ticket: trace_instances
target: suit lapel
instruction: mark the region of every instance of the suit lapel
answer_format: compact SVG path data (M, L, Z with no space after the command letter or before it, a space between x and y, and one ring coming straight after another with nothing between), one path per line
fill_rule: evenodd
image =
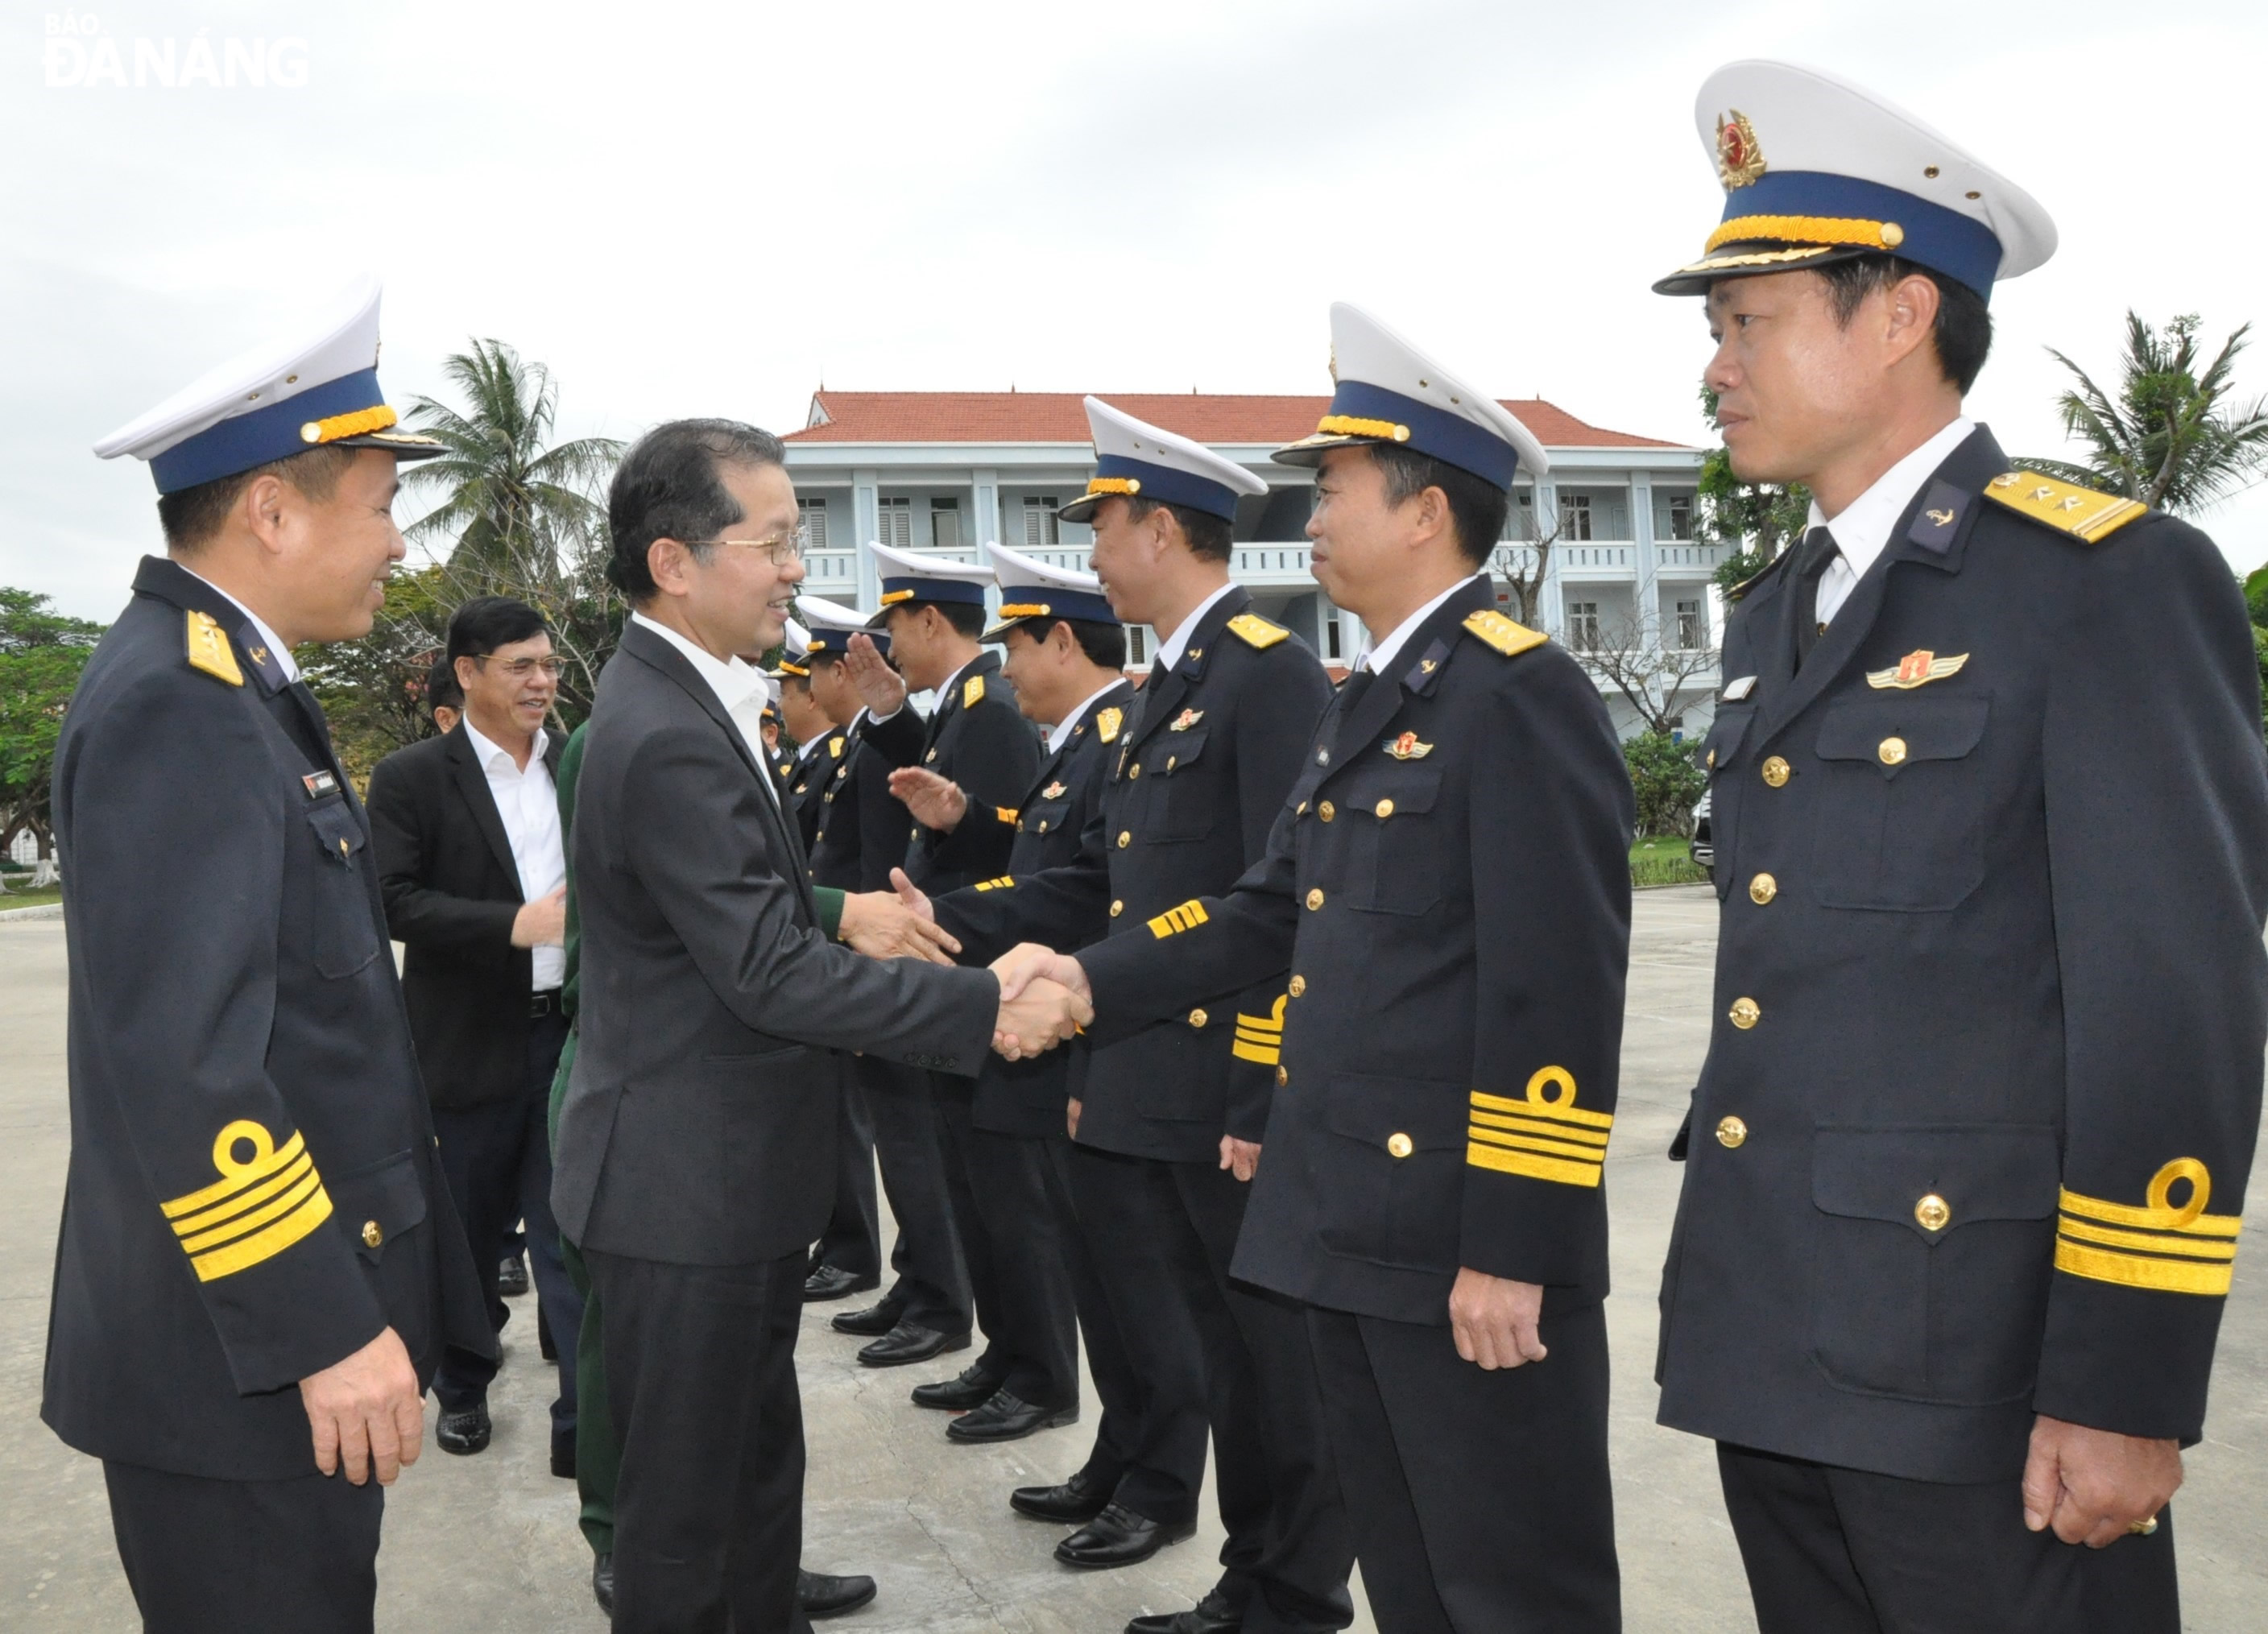
M1438 667L1462 638L1457 629L1471 613L1492 606L1492 595L1487 585L1473 583L1462 586L1424 622L1400 647L1388 672L1378 674L1349 709L1343 709L1330 738L1329 762L1317 784L1326 782L1369 751L1401 709L1415 677L1425 677L1427 686L1433 673L1420 667L1430 658Z
M470 811L475 825L506 877L518 885L519 872L486 773L480 764L468 732L461 726L445 739L445 750L457 790Z

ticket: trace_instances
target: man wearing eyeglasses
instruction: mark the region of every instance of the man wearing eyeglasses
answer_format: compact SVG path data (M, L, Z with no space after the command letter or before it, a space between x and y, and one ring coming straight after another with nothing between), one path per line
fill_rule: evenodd
M551 1471L574 1476L577 1398L574 1361L583 1302L564 1271L551 1211L547 1095L568 1027L559 1000L563 971L565 864L554 779L564 737L549 725L560 669L541 614L519 600L490 596L467 602L450 621L446 656L464 698L457 728L387 756L372 772L368 801L389 933L407 947L402 982L414 1045L430 1098L442 1167L467 1233L492 1321L500 1329L508 1314L496 1283L508 1234L524 1215L541 1325L558 1359L558 1390L550 1412ZM435 1440L444 1452L467 1456L486 1449L492 1433L486 1395L497 1363L452 1347L433 1383L440 1410Z

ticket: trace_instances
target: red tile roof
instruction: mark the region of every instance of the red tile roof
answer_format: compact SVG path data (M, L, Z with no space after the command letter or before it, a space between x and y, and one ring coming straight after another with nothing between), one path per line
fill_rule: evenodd
M1052 443L1087 445L1091 438L1080 394L1065 393L972 392L850 392L822 389L813 396L812 425L787 435L787 440L806 443ZM1329 401L1322 396L1110 394L1106 401L1140 419L1206 444L1288 444L1312 432ZM1672 448L1680 445L1589 425L1547 401L1506 400L1504 404L1549 448Z

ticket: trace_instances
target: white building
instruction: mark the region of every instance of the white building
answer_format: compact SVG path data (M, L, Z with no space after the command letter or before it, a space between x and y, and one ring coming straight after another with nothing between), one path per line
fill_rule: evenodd
M784 439L806 519L810 591L853 605L873 607L880 589L862 541L872 541L974 562L993 541L1071 566L1085 568L1090 530L1055 519L1054 510L1082 492L1094 466L1081 398L1076 394L821 392L813 396L806 426ZM1552 471L1541 483L1522 482L1494 566L1498 576L1533 569L1537 516L1557 522L1539 612L1545 629L1578 653L1618 649L1648 654L1706 651L1716 644L1710 579L1727 548L1695 541L1695 488L1705 451L1588 425L1544 401L1506 403L1550 449ZM1113 394L1108 400L1130 414L1204 443L1266 479L1270 491L1242 502L1234 525L1232 570L1263 613L1299 632L1337 670L1359 653L1364 632L1322 594L1310 572L1304 529L1312 507L1313 472L1271 463L1270 453L1310 432L1329 405L1324 396ZM1682 677L1678 700L1697 705L1688 729L1697 729L1718 683L1713 666ZM1130 630L1130 668L1147 666L1153 632ZM1636 716L1611 685L1603 685L1619 724L1631 730Z

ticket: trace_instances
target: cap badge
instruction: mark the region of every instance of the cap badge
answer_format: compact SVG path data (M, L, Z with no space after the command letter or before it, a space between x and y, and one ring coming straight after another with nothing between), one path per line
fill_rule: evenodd
M1967 664L1968 653L1940 658L1928 650L1918 650L1904 657L1895 667L1867 673L1866 681L1872 688L1909 690L1957 673Z
M1764 174L1767 168L1755 129L1745 115L1736 109L1718 117L1716 127L1718 166L1722 185L1729 192L1752 184Z
M1434 745L1419 741L1414 732L1405 732L1397 738L1383 745L1385 752L1396 760L1404 761L1423 758L1433 751Z
M1202 720L1204 711L1185 708L1169 725L1169 731L1181 732L1188 730Z

